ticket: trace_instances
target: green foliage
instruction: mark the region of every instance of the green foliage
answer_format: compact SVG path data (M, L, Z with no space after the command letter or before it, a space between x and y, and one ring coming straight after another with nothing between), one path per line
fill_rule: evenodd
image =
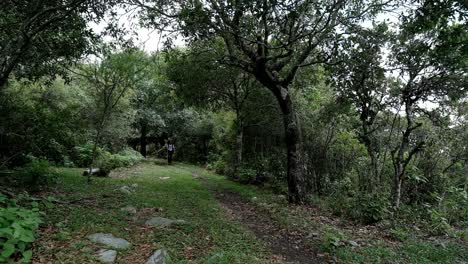
M106 151L100 151L99 156L96 162L96 166L102 170L107 174L112 170L121 167L127 167L135 165L138 162L142 161L145 158L141 154L133 149L128 148L116 154L112 154Z
M408 230L400 227L396 227L391 229L390 228L389 234L395 239L400 241L404 241L408 239L410 235L409 236Z
M4 197L0 195L0 204L6 205L6 207L0 207L0 263L29 263L32 256L32 251L30 248L30 244L35 240L34 233L41 221L37 202L30 203L33 207L32 209L28 209L18 206L14 200L9 201Z
M351 217L365 224L371 224L376 223L384 219L388 216L389 201L387 195L380 193L368 194L370 193L360 193L354 201L354 205L349 213Z
M86 145L75 146L73 150L74 150L74 164L79 167L84 167L89 166L92 160L92 150L93 148L92 144L84 144ZM98 152L99 153L102 151L99 147Z
M31 161L16 171L16 173L22 183L32 188L36 189L40 186L45 186L53 184L57 182L58 176L55 170L51 167L50 163L46 160L32 157Z
M330 227L326 226L323 231L322 240L321 245L320 243L321 250L325 251L326 252L334 252L339 246L343 245L343 240L347 239L346 238L344 234L340 231L332 227Z

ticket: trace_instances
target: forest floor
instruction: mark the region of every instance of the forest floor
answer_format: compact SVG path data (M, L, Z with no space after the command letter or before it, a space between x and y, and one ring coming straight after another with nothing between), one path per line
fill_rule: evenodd
M238 184L196 166L177 163L169 166L159 161L148 161L131 168L114 171L109 178L94 178L91 184L86 183L86 177L81 176L82 169L59 168L61 176L57 185L37 195L47 197L54 196L54 207L46 210L38 237L34 244L34 263L98 263L96 252L103 247L88 240L86 236L98 232L109 233L129 241L133 245L128 249L118 251L116 263L145 263L155 250L164 248L170 257L171 263L370 263L468 263L468 248L465 240L440 237L409 237L401 241L390 237L377 226L367 226L356 224L334 216L316 207L288 205L285 197L257 187ZM148 226L144 222L153 217L184 220L185 223L162 228ZM136 212L130 213L120 210L126 206L136 207ZM121 186L133 186L130 193L120 191Z

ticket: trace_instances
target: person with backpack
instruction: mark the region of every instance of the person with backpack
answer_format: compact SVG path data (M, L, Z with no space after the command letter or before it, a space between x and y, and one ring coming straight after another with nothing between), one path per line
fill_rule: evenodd
M166 143L167 152L167 156L168 164L171 164L172 162L172 158L175 151L175 146L172 141L173 140L168 140L167 145Z

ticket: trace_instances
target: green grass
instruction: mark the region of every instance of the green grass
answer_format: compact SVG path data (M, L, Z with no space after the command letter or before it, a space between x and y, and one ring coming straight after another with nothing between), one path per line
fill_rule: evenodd
M52 261L67 263L87 263L95 261L93 254L99 247L86 239L86 235L98 232L110 233L128 240L134 245L131 249L119 252L118 263L128 263L145 260L157 248L167 249L173 263L230 263L265 263L269 256L268 251L253 235L239 224L227 219L213 195L201 181L192 178L192 171L201 169L187 165L163 166L147 163L140 166L138 174L120 179L102 178L93 178L92 184L86 184L86 177L80 176L81 170L75 169L61 169L60 183L54 196L61 201L81 200L70 205L60 203L47 212L45 219L49 233L43 232L35 247L36 258L56 258ZM144 221L154 216L159 216L174 219L184 219L187 224L164 229L153 228L149 229L144 227ZM135 184L139 184L134 194L124 195L114 190L121 186ZM127 205L132 205L139 211L135 217L127 215L119 209ZM159 177L171 177L166 180L160 180Z
M253 203L259 212L266 213L282 227L318 235L306 242L323 254L336 257L340 263L468 263L468 248L464 239L437 238L433 241L420 235L416 237L411 230L399 228L382 231L363 233L356 231L364 227L329 214L320 207L305 207L289 205L284 196L280 196L259 187L239 184L195 166L177 163L169 167L160 162L146 162L134 168L119 172L119 178L93 178L92 184L88 184L80 169L60 169L60 183L46 195L51 195L60 201L53 209L47 210L39 240L35 243L34 256L37 263L97 263L93 255L100 247L88 241L85 236L98 232L112 233L116 236L129 240L133 245L131 249L119 252L117 263L143 263L155 249L164 248L170 253L172 263L271 263L272 253L255 236L239 223L231 220L215 199L212 190L236 192ZM143 225L144 221L154 216L186 220L187 224L175 226L167 229L147 228ZM127 195L119 193L116 189L124 185L134 184L138 184L135 194ZM138 211L137 215L131 216L119 210L126 205L135 206ZM349 246L348 240L360 241L358 247ZM194 171L203 179L195 179L191 176ZM165 181L159 177L171 177ZM69 205L65 202L78 201Z

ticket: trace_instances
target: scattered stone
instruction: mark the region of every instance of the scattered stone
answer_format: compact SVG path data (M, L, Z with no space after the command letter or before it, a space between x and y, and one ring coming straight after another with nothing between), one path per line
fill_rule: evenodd
M259 199L256 197L252 197L251 200L253 202L257 201Z
M117 255L117 251L113 250L106 249L102 249L97 252L97 256L98 260L104 263L113 263L115 260Z
M166 251L162 249L158 249L160 250L155 251L151 257L148 260L145 264L166 264L166 260L168 257L168 255Z
M103 233L94 233L96 234L89 235L87 238L93 242L98 243L117 249L126 249L130 247L131 245L127 240L120 238L118 238L111 234Z
M145 222L145 225L153 226L158 227L168 227L174 224L183 224L187 223L183 220L173 220L161 217L153 217Z
M121 187L118 190L121 192L129 195L132 194L133 190L128 186L125 185Z
M137 213L137 209L135 207L131 206L124 206L126 207L122 207L120 210L125 212L129 214L135 214Z
M350 240L346 242L348 243L348 244L353 247L358 247L359 245L356 241Z
M170 179L170 177L159 177L160 180L165 180Z

